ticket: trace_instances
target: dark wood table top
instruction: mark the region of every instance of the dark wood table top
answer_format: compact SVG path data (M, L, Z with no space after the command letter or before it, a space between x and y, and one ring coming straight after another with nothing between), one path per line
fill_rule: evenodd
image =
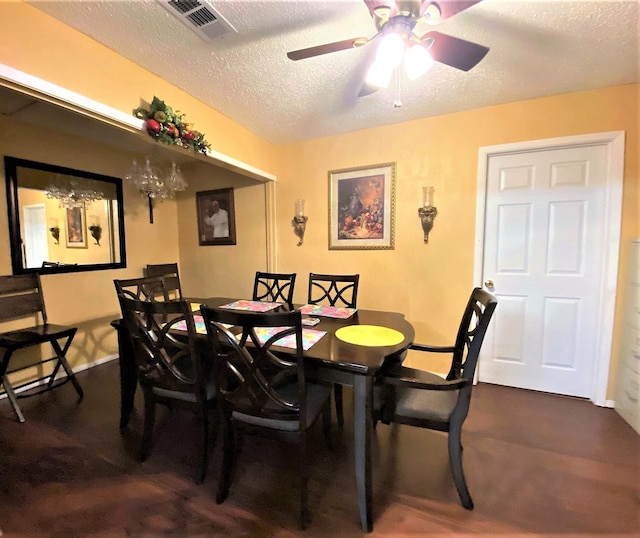
M352 317L345 319L319 317L320 323L312 327L304 327L327 332L324 336L308 350L304 352L303 356L320 361L326 366L338 369L366 375L373 375L383 364L385 360L401 354L413 342L415 335L414 329L401 313L358 309ZM397 344L389 346L366 346L348 343L341 340L334 335L338 329L352 325L371 325L389 328L401 332L404 338ZM237 298L214 297L205 299L188 299L193 303L202 303L214 308L237 300Z

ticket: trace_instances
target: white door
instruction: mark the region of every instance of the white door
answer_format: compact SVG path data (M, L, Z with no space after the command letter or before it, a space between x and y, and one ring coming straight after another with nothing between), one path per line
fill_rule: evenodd
M42 262L48 259L48 245L45 208L44 204L35 204L33 205L25 206L23 211L24 225L24 237L25 267L30 268L42 267Z
M608 208L610 193L610 147L605 142L590 145L564 146L556 148L489 154L486 161L486 189L482 281L497 296L498 304L493 325L479 365L479 381L581 397L592 397L598 367L599 351L602 347L603 311L605 273L610 269L607 219L612 216Z

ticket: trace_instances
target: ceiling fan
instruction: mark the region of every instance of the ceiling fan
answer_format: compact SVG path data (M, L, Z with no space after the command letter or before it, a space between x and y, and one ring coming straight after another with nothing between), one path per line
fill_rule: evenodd
M288 52L288 58L295 61L366 45L379 40L375 59L368 72L366 85L378 88L387 86L392 73L399 64L404 62L407 74L412 80L424 74L434 61L442 63L463 71L468 71L478 64L489 51L488 47L435 31L429 31L420 36L415 33L416 25L421 22L434 25L463 11L480 2L482 0L363 0L374 20L377 32L372 38L359 37ZM365 95L371 91L361 92L360 95Z

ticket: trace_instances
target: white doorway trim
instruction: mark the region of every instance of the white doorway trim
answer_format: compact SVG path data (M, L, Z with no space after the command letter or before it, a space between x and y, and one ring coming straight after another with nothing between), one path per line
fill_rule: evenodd
M513 143L479 148L478 163L474 263L474 285L483 285L483 263L488 162L491 155L525 152L575 146L608 145L607 177L605 217L606 228L604 236L605 244L603 271L599 309L600 316L598 325L601 329L597 337L596 364L590 398L595 405L613 407L613 401L606 399L610 366L617 284L620 239L624 162L624 151L625 135L624 130Z

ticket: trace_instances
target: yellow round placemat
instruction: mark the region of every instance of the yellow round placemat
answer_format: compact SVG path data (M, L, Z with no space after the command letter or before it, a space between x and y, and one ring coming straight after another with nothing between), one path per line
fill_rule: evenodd
M398 344L403 341L404 337L402 333L396 330L381 326L367 325L353 325L338 329L334 335L339 339L348 343L364 346L389 346Z

